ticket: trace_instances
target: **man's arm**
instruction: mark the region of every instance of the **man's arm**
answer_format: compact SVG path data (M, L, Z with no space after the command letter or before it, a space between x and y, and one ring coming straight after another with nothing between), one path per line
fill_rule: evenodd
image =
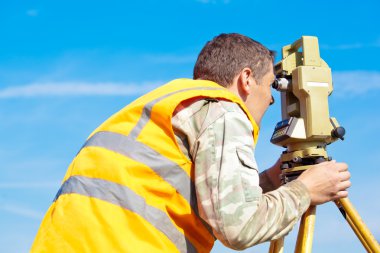
M302 184L295 183L267 194L262 194L262 190L259 185L259 177L258 168L254 158L254 147L251 124L242 110L234 103L221 101L206 103L198 102L185 109L173 123L176 129L177 141L186 145L180 145L184 151L189 150L189 156L193 159L195 166L195 180L199 210L201 216L212 228L215 236L227 246L236 249L242 249L273 238L288 233L299 218L309 205L310 200L307 191Z
M184 152L193 160L195 167L195 180L199 211L201 216L212 228L215 236L227 246L236 249L243 249L258 243L278 238L288 233L309 205L311 199L313 204L319 204L342 196L346 193L345 189L349 186L347 166L343 164L320 164L310 169L296 180L275 190L263 194L259 182L265 174L259 176L254 156L254 150L251 125L246 116L236 104L223 101L213 102L198 101L185 109L173 118L173 125L179 145ZM279 173L279 163L266 172L274 189L279 186L279 181L273 180Z

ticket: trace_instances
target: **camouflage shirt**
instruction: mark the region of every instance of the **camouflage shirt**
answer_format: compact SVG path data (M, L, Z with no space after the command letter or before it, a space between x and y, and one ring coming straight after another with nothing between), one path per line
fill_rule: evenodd
M173 126L177 140L182 150L194 163L195 184L199 211L200 215L211 227L216 238L228 247L236 249L243 249L265 241L276 239L285 235L290 231L310 204L310 198L304 185L297 180L275 189L266 175L265 171L259 174L259 170L254 157L254 144L252 134L252 125L242 110L237 104L225 101L207 100L200 100L182 103L177 109L172 119Z

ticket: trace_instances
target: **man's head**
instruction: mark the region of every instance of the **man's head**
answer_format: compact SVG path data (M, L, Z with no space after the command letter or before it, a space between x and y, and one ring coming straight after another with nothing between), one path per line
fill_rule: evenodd
M229 87L232 83L235 77L243 68L247 67L251 69L254 77L258 83L264 75L270 70L270 67L273 62L273 53L260 43L243 35L232 33L230 34L220 34L206 44L200 53L194 67L193 78L195 79L208 80L213 81L224 87Z
M240 97L245 103L257 123L260 124L263 115L273 99L271 95L270 85L274 78L273 69L274 52L269 50L260 43L240 34L233 33L231 34L221 34L206 44L200 53L194 68L193 78L197 79L214 81L220 85L225 87Z

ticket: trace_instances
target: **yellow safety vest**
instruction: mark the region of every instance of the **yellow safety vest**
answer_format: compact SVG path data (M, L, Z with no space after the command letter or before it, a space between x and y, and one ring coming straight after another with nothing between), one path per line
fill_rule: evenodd
M61 187L43 220L32 247L31 252L207 252L211 250L215 239L204 221L199 217L195 195L193 173L193 163L181 151L176 141L171 122L173 112L180 103L191 98L212 98L229 100L238 104L243 109L253 125L255 142L258 134L258 127L241 100L228 90L210 81L183 79L177 79L139 98L108 119L91 134L71 164L65 176Z

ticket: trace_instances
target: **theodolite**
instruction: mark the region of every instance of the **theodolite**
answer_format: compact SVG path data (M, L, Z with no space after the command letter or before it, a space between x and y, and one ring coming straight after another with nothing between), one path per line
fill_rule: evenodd
M301 173L312 165L331 160L326 151L326 146L339 139L344 140L345 129L339 125L336 119L329 115L328 97L332 94L333 88L331 70L327 64L320 56L318 41L317 37L309 36L302 36L299 40L282 48L282 60L275 65L276 78L271 87L281 92L282 121L277 124L271 139L271 143L287 148L280 157L282 173L281 177L284 184L296 179ZM341 212L368 252L380 252L380 246L366 226L352 205L346 197L335 202ZM302 217L297 240L295 252L311 252L316 210L316 206L310 206ZM283 238L271 242L270 253L283 251Z
M271 139L272 143L286 148L281 157L284 178L284 182L288 182L298 175L302 171L308 168L308 165L323 162L321 161L331 160L326 151L326 146L339 138L343 140L345 132L344 128L340 127L336 119L329 116L328 98L333 90L331 70L325 62L319 56L318 38L309 36L304 36L291 45L285 46L282 50L283 60L275 66L276 79L272 86L279 91L281 91L282 115L282 121L277 124Z

